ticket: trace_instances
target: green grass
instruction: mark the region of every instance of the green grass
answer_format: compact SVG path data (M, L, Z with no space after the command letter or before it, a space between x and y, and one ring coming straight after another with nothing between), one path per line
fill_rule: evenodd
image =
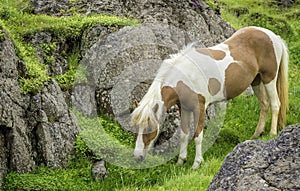
M188 148L189 153L187 162L182 166L176 165L176 158L165 164L148 169L137 170L119 167L109 163L107 167L109 172L109 177L102 181L94 181L91 176L91 171L92 161L95 157L80 136L76 139L76 155L65 169L50 169L46 167L39 167L35 172L26 174L19 174L12 172L6 176L4 186L6 190L103 190L120 190L124 191L135 190L206 190L210 182L219 169L225 157L237 144L250 138L254 131L259 117L259 109L256 97L252 96L246 97L243 95L229 101L226 114L226 119L223 127L216 141L212 147L208 149L204 155L205 163L196 171L189 169L192 165L195 152L194 143L190 144ZM288 9L284 8L280 9L274 6L269 7L269 1L258 0L254 1L246 0L218 0L221 4L223 18L229 22L236 28L254 24L272 29L278 34L283 36L289 47L291 61L289 67L289 110L287 116L287 124L294 124L300 122L300 104L299 99L300 91L300 87L299 83L300 79L300 37L300 18L296 17L300 10L299 3L293 7ZM102 124L104 129L113 140L129 147L133 147L134 141L133 136L124 131L112 120L102 116L99 120ZM266 133L268 133L270 126L270 115L266 127ZM266 141L272 138L265 134L261 139ZM289 26L286 32L281 25L282 23ZM251 20L251 15L257 15L257 18ZM276 25L278 20L279 26ZM4 21L0 20L0 24ZM76 56L72 58L76 60Z

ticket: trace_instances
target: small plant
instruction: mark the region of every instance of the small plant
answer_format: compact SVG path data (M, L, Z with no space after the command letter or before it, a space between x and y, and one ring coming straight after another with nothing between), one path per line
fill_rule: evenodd
M75 144L74 146L76 153L76 157L83 158L88 158L92 156L93 155L91 150L88 147L80 135L79 134L76 138Z

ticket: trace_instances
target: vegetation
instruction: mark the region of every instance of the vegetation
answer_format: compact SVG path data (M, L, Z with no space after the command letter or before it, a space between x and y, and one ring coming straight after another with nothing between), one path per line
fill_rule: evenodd
M257 99L253 96L246 97L242 95L228 102L225 123L215 143L204 155L205 163L196 171L190 170L194 157L194 144L189 145L188 162L182 166L176 166L176 159L160 166L147 169L137 170L124 168L108 163L109 177L102 181L94 181L91 175L91 168L94 157L82 138L79 136L76 142L76 155L65 169L49 169L45 167L39 167L35 172L27 174L19 174L12 172L5 177L4 190L120 190L124 191L129 190L206 190L210 182L219 169L225 157L237 144L250 138L255 129L259 115ZM219 0L221 7L221 16L237 29L249 25L256 25L269 28L285 39L289 47L291 61L289 67L289 110L287 116L287 124L293 124L298 123L300 118L300 105L299 101L300 89L299 83L300 79L300 24L299 14L300 6L297 0L291 8L280 8L270 3L274 2L270 0ZM80 15L68 18L55 18L47 16L33 16L23 12L21 19L16 9L2 7L4 1L1 1L0 16L0 23L12 36L16 45L20 58L24 60L28 68L32 67L32 74L27 78L23 79L23 88L36 84L33 80L43 76L41 81L49 79L44 68L34 57L34 49L23 42L23 36L30 32L47 30L62 31L62 35L80 35L82 28L99 21L98 16L87 18L83 21ZM132 136L126 134L114 121L102 116L99 120L106 132L124 145L132 147L134 140ZM56 78L63 83L69 80L66 76ZM269 132L270 120L270 115L265 132ZM266 135L261 138L266 141L272 138ZM101 16L111 22L111 17ZM78 60L76 55L69 60ZM118 23L121 25L132 24L128 23ZM42 23L35 26L33 22ZM25 27L24 27L24 23L31 23ZM71 64L70 69L76 66Z

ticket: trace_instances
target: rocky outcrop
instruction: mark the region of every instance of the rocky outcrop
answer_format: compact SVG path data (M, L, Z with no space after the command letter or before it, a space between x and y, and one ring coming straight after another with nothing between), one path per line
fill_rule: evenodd
M275 191L292 191L300 190L300 142L300 124L287 126L280 134L279 136L267 142L256 140L248 141L241 143L234 148L233 152L228 155L219 171L213 179L207 191L225 191L229 190L236 191L262 190Z
M0 43L0 135L0 183L4 174L9 170L13 170L20 173L30 172L38 165L42 163L51 167L58 167L63 166L67 163L69 156L73 151L73 145L75 138L79 130L76 120L66 103L63 93L55 81L51 81L47 83L41 92L33 96L21 94L20 89L18 71L18 66L23 64L19 62L15 52L14 47L8 35L5 31L1 31L5 37Z
M1 160L0 165L0 183L3 175L9 168L18 172L27 172L33 169L35 165L32 154L32 147L31 142L28 136L29 132L25 118L26 114L26 109L28 106L28 100L21 95L18 79L17 60L13 44L5 31L0 31L5 35L5 39L0 44L0 103L0 153Z
M79 13L88 15L95 14L116 15L139 19L143 23L162 23L174 26L183 30L188 31L189 36L193 36L192 40L202 40L207 45L211 45L219 42L230 36L233 32L233 28L229 25L214 11L203 1L193 1L195 2L176 0L171 1L167 0L148 0L144 1L134 0L115 0L111 1L101 0L92 1L88 0L78 1L69 1L65 0L61 1L53 0L34 0L31 4L34 13L38 14L63 15L68 15L76 13Z
M32 129L33 136L34 156L35 161L39 164L43 163L44 164L51 167L61 167L66 165L71 154L73 154L74 145L75 138L79 131L79 127L76 118L65 101L64 95L57 83L54 81L47 82L41 92L36 95L31 97L30 103L27 111L28 127Z

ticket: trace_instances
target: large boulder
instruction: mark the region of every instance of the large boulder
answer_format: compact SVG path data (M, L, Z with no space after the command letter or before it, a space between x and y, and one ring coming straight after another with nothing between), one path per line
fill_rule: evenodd
M262 190L269 191L277 191L281 190L285 191L300 190L300 140L300 124L295 125L291 125L282 130L279 136L267 142L256 140L247 141L239 144L234 148L233 152L226 157L221 168L212 181L207 191L228 191L226 190L237 191Z

